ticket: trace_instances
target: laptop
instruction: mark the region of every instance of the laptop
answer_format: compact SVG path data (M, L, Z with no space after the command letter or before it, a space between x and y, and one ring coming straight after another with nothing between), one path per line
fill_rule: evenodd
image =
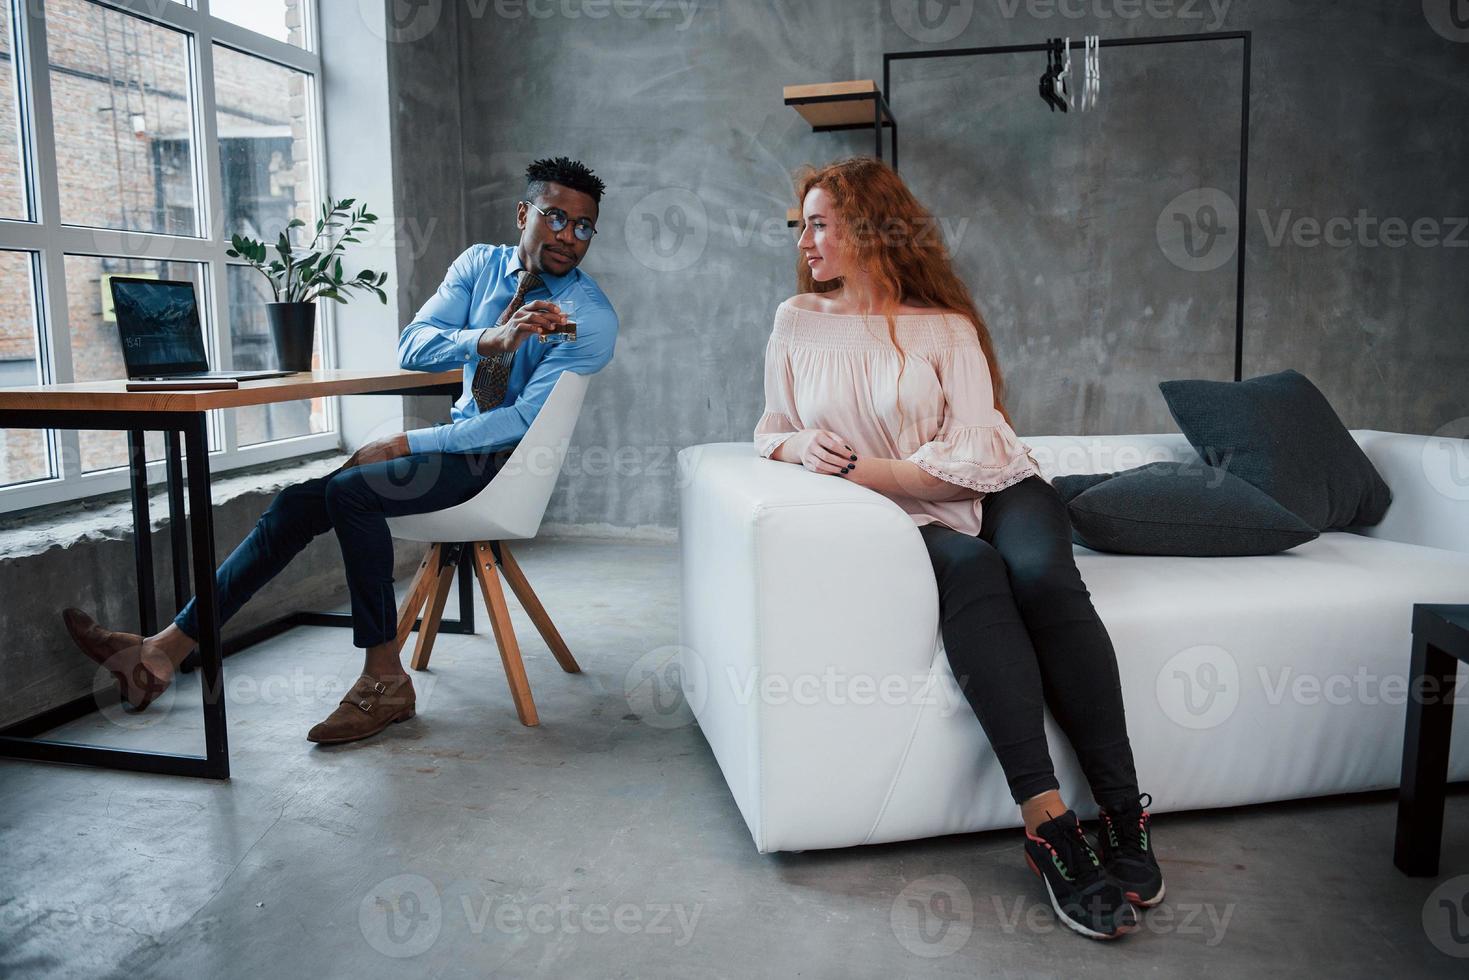
M134 380L234 379L243 380L284 376L293 372L276 370L232 371L209 371L193 282L113 276L109 282L128 378Z

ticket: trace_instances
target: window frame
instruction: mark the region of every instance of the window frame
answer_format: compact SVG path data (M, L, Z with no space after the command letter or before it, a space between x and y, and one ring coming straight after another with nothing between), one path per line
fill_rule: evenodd
M22 162L31 220L0 219L0 249L32 254L34 321L42 383L65 383L75 380L66 294L65 255L108 256L199 263L205 284L199 300L209 346L219 370L234 367L229 311L228 266L242 264L228 259L222 223L223 188L214 79L214 48L216 44L301 72L307 77L311 184L317 207L325 200L328 187L321 59L318 40L319 0L301 0L305 48L262 35L209 13L209 0L194 0L188 5L170 0L85 0L184 34L187 46L193 129L197 236L135 232L62 224L45 15L46 0L1 0L11 11L12 45ZM0 515L129 488L126 466L83 472L78 430L53 428L45 433L54 476L0 488ZM326 398L327 430L241 448L233 412L210 411L210 470L220 472L341 448L341 415L338 396ZM318 304L322 364L329 369L336 365L336 319L330 303ZM163 459L147 463L149 482L165 479Z

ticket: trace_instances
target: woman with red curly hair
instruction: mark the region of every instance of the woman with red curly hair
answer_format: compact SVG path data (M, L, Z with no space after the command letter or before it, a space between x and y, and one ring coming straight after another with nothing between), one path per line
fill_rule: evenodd
M1150 842L1149 797L1139 792L1126 726L1115 653L1073 559L1071 526L1066 506L1012 428L988 330L926 211L890 166L864 157L804 172L798 180L803 222L797 276L800 293L779 305L765 358L766 409L754 432L759 455L860 484L891 498L915 519L931 558L939 590L941 629L951 668L994 749L1025 824L1027 861L1046 885L1054 910L1070 928L1094 938L1114 938L1137 927L1137 910L1161 902L1165 888ZM1062 801L1042 725L1046 705L1071 743L1102 814L1096 850L1073 813Z

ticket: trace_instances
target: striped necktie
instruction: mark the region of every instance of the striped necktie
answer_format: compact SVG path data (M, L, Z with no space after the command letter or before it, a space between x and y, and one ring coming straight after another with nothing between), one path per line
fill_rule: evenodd
M514 351L496 352L480 360L472 384L472 394L480 410L484 411L498 406L505 398ZM515 294L497 321L496 326L502 326L524 304L526 294L533 289L544 285L543 280L533 272L522 270Z

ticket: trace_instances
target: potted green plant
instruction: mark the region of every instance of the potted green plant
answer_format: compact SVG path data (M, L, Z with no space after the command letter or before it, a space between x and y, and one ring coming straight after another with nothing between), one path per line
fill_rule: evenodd
M325 298L346 304L350 290L371 291L386 305L387 297L382 287L388 274L365 269L350 278L343 277L342 257L348 244L361 242L357 236L379 220L363 206L356 206L353 197L323 204L311 241L298 254L289 239L289 231L307 224L299 218L291 220L274 246L275 258L266 243L234 233L227 256L244 260L268 279L276 301L267 304L267 313L281 370L311 371L316 307L316 300Z

